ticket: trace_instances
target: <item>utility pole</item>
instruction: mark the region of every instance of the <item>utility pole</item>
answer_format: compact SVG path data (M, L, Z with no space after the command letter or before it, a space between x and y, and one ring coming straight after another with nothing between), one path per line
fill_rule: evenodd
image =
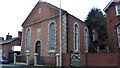
M61 68L62 64L62 37L61 39L62 35L62 28L61 23L62 25L61 20L61 0L60 1L60 8L59 12L60 22L60 27L59 25L60 31L60 49L59 47L60 52L59 50L60 56L60 65L59 65Z

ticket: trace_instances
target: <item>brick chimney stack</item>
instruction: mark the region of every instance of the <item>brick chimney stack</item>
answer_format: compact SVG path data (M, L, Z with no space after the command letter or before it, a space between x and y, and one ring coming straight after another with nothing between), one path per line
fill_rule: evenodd
M7 36L6 34L6 40L12 39L12 35L9 35L9 32Z
M4 37L0 37L0 40L4 40Z
M22 38L22 32L20 31L18 31L18 38Z

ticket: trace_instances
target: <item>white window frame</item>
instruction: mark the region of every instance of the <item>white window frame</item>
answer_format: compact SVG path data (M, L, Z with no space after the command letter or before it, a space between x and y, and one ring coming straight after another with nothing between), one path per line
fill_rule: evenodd
M118 6L120 6L120 5L116 5L115 7L116 11L116 16L120 15L120 10L118 13ZM119 9L120 9L120 8L119 7Z
M30 52L30 48L31 42L31 28L28 28L26 31L26 53ZM29 42L30 40L29 45L29 49L27 49L27 33L29 29L30 31L30 35Z
M55 52L55 51L56 45L55 47L56 43L56 22L55 21L51 21L49 25L48 26L48 49L49 53ZM54 46L54 50L50 50L49 46L50 36L49 38L50 30L50 26L53 22L55 25L55 33Z
M117 26L117 30L118 42L118 48L120 48L120 25Z
M76 21L73 28L74 28L73 34L74 33L74 52L79 52L79 49L80 49L80 38L79 37L80 37L80 33L79 33L79 26ZM77 31L78 32L78 39L79 41L78 41L78 45L77 46L75 45L76 44L76 41L75 41L75 27L77 25L78 28L78 31ZM76 48L77 47L77 48Z

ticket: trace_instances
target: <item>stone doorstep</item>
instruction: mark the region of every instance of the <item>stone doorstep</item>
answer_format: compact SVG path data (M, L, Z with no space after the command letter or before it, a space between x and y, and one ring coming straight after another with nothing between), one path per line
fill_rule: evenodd
M44 67L48 66L52 66L50 65L41 65L37 64L33 66L46 66Z
M45 65L41 65L38 64L36 65L33 66L43 66Z
M16 62L13 64L23 65L27 65L27 63L24 63Z

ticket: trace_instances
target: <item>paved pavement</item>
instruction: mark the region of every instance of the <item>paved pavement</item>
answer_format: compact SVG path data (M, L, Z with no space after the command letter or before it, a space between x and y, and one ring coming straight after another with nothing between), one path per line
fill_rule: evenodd
M0 68L50 68L48 67L37 66L33 66L31 65L32 66L21 65L9 64L0 64Z
M2 66L19 66L21 65L9 64L0 64Z
M12 64L0 64L0 68L30 68L31 66L18 65ZM35 66L31 67L34 68L34 67Z

